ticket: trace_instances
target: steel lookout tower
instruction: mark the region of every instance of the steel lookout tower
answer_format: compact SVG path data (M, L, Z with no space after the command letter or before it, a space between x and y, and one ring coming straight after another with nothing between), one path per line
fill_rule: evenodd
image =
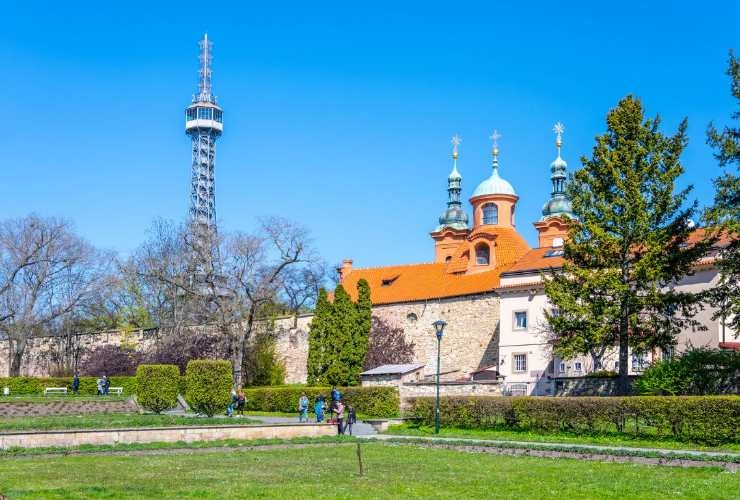
M212 93L211 81L212 45L206 33L199 43L200 53L199 89L198 94L193 96L192 103L186 109L186 119L185 126L186 134L190 136L192 141L192 169L191 180L190 213L191 220L196 223L211 226L215 225L216 220L215 207L215 165L216 141L223 131L223 110L216 102L216 98Z

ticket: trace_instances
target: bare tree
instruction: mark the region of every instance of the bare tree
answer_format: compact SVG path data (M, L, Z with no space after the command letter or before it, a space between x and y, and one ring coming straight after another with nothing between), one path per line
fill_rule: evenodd
M90 297L102 282L101 260L97 251L85 241L73 233L67 222L58 219L29 216L24 218L6 220L0 223L0 272L2 285L0 297L0 328L7 337L9 344L9 372L11 376L19 376L24 354L29 342L33 337L49 332L78 306Z
M141 247L129 266L146 285L150 295L161 298L160 321L174 329L209 324L227 340L233 363L235 383L241 386L244 351L250 339L254 324L266 306L278 302L280 293L288 287L294 291L302 287L286 285L287 275L295 270L316 265L318 259L311 249L307 232L302 228L282 218L267 218L262 220L259 233L255 235L242 233L223 235L214 228L197 225L177 226L160 222L156 225L152 238ZM298 301L301 294L296 292L294 296Z

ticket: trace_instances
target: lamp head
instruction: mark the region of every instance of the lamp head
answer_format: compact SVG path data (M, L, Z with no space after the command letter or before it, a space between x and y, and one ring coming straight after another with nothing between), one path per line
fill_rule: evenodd
M446 325L446 322L442 320L438 320L433 323L433 324L437 338L440 339L442 338L443 332Z

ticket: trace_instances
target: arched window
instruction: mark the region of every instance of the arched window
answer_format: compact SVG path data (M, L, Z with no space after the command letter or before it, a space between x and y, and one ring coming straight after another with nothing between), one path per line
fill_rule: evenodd
M448 263L452 260L452 256L448 256L445 258L445 262L449 262Z
M482 206L483 220L482 224L487 225L493 225L498 224L498 208L496 204L492 203L488 203Z
M488 245L484 243L480 243L475 247L476 255L476 265L488 265L490 261L490 250Z

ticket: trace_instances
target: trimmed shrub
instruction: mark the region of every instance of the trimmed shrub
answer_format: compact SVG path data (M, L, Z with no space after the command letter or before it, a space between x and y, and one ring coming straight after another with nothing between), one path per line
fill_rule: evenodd
M440 401L441 423L446 426L480 429L502 427L551 432L564 431L581 434L617 433L663 437L670 436L676 439L713 445L738 442L740 425L740 396L688 396L666 397L639 396L635 397L577 397L567 398L529 397L443 397ZM411 412L417 416L427 425L434 425L435 398L426 397L411 399Z
M177 405L177 397L179 389L180 376L179 369L176 365L139 365L136 372L137 390L137 398L140 405L145 408L158 414L165 410L173 407Z
M230 401L230 394L233 384L232 367L231 362L224 360L192 360L187 363L186 374L186 399L189 405L197 412L209 416L225 411Z
M698 348L690 350L671 360L657 362L646 370L636 381L634 385L637 393L648 395L708 395L737 394L740 389L740 352L733 351Z
M311 403L310 408L312 409L317 396L323 394L330 404L331 387L326 387L287 386L289 387L270 387L250 388L245 390L245 395L247 399L246 408L252 411L285 412L296 412L301 392L305 392ZM357 413L377 417L398 417L400 402L397 389L393 387L339 387L344 402L352 405Z
M72 383L73 377L0 377L0 395L3 387L9 387L12 395L41 395L46 387L66 387L70 396L72 393ZM135 394L137 389L136 382L136 377L130 376L114 376L109 378L112 387L122 387L124 396L129 396ZM98 377L86 377L80 376L79 395L97 395L97 390L96 384Z

